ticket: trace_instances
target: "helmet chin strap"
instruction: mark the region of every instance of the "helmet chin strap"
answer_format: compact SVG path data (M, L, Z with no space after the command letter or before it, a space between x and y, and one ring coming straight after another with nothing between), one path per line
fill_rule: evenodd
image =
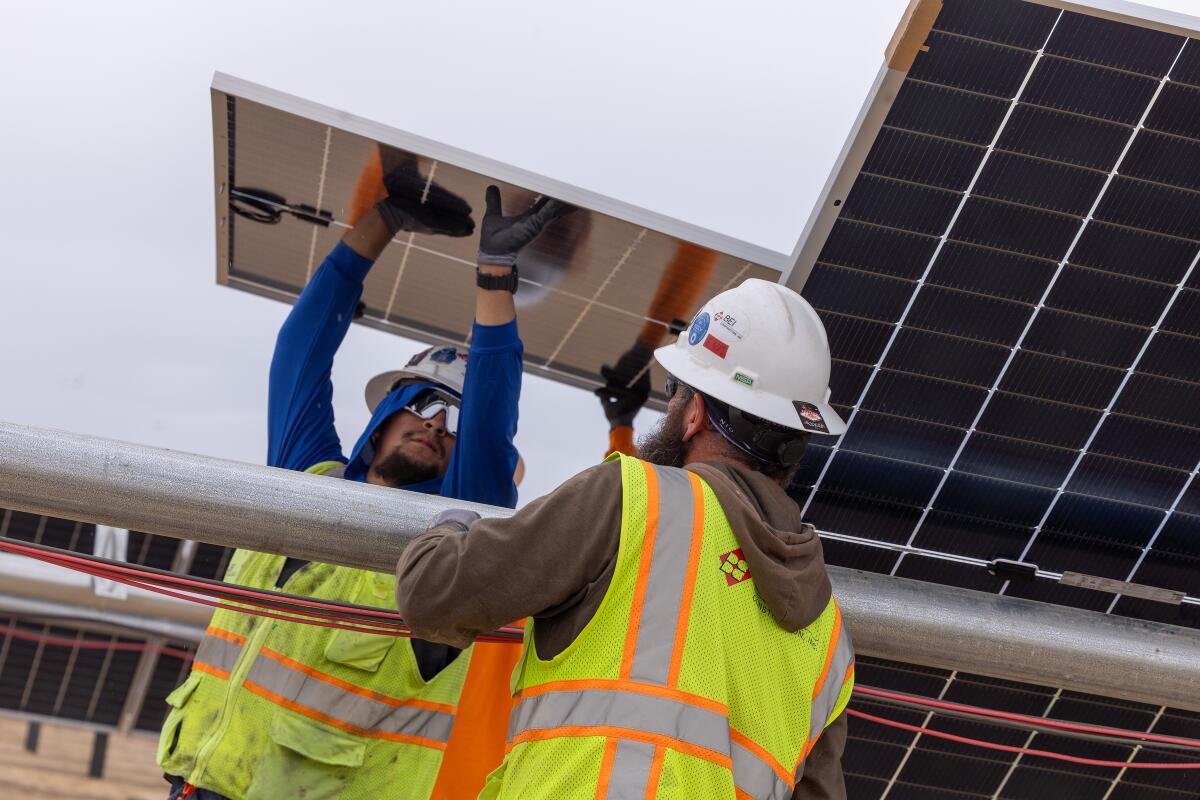
M759 420L740 410L701 394L708 420L725 439L743 452L760 461L789 466L799 463L803 456L807 435Z

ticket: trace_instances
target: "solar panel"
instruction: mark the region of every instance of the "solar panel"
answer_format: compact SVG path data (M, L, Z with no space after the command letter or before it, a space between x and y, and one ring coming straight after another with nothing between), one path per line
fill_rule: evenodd
M1133 20L1118 21L1018 0L947 0L912 67L876 97L845 163L833 180L789 279L818 310L828 329L834 356L832 401L850 422L844 437L812 442L793 492L808 519L826 534L825 557L834 564L1188 626L1200 620L1200 273L1200 41ZM985 753L854 721L848 755L852 797L1191 797L1200 786L1195 780L1079 767ZM1127 727L1196 726L1193 715L1114 702L1075 702L1066 694L1040 688L1022 701L1031 713L1108 719ZM1005 708L988 679L868 661L860 680ZM1096 577L1175 590L1173 603L1093 589ZM1038 565L1038 577L1018 577L993 560L1012 559ZM1065 571L1092 577L1062 582Z
M527 370L588 388L600 385L599 367L614 363L640 337L651 346L665 341L672 326L685 326L705 298L752 276L776 281L779 273L754 259L779 259L767 251L467 154L220 75L213 88L218 236L218 278L222 283L291 302L353 220L355 187L381 142L394 158L417 158L423 175L468 200L481 220L484 190L491 182L501 185L509 214L546 192L575 203L582 209L558 221L521 256L522 285L516 295ZM461 344L469 334L473 313L476 239L401 234L374 266L365 283L359 322L426 341ZM660 387L664 376L655 365L651 385Z
M172 654L103 648L114 645L145 644L145 637L100 632L73 624L69 618L51 620L15 615L0 615L0 626L18 633L0 632L0 714L64 720L102 729L123 728L122 712L128 709L134 714L127 724L129 730L156 734L166 714L165 696L186 677L191 663ZM182 542L168 537L130 531L126 560L130 563L209 577L223 573L231 550L208 545L189 543L190 565L181 561ZM0 509L0 536L91 554L95 537L95 525ZM154 640L155 645L190 651L195 645ZM145 684L138 683L140 673L145 674Z

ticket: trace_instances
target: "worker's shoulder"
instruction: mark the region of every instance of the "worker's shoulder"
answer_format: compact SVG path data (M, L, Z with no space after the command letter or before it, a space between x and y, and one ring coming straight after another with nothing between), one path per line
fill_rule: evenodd
M595 491L604 488L620 487L622 480L621 460L613 457L585 469L563 483L559 489L567 489Z

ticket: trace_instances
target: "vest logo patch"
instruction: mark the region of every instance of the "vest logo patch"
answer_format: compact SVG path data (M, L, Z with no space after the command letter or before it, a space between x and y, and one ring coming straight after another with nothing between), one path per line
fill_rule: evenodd
M724 576L729 587L742 582L751 577L749 567L741 549L735 549L720 556L721 560L720 569Z

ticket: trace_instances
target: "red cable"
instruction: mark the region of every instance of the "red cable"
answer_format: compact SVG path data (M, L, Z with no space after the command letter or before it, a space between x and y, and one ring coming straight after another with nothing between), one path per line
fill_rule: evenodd
M71 647L82 649L132 651L136 652L155 651L184 660L191 660L193 656L189 652L165 646L158 646L144 642L110 642L90 640L79 640L36 633L6 626L0 626L0 634L5 634L19 640L39 642L52 645Z
M1155 742L1200 748L1200 740L1196 740L1108 727L1062 721L1041 717L1036 717L1003 711L892 692L872 687L855 685L855 694L902 701L930 708L952 711L1016 722L1029 725L1066 731L1138 739Z
M263 600L269 600L269 593L251 593L251 599L237 601L249 605L235 605L207 600L160 586L156 583L126 577L100 569L78 566L59 565L70 569L179 599L212 607L288 621L360 632L408 636L410 631L400 623L390 625L383 623L318 622L318 618L333 620L344 620L345 616L314 611L303 612L303 616L279 614L254 609L270 608ZM189 591L221 598L225 596L217 589L193 589ZM55 559L39 559L55 565ZM238 598L246 593L238 593Z
M94 558L23 545L9 541L0 541L0 549L12 551L38 560L202 605L304 624L359 632L409 637L412 633L403 623L397 612L335 603L329 603L291 596L282 597L277 593L252 589L221 583L211 583L134 567L111 564ZM304 616L271 613L246 607L216 603L166 589L162 583L183 587L188 591L219 598L246 598L237 601L261 608L289 604L333 612L309 611L295 612ZM507 626L495 632L480 635L476 639L487 642L513 643L521 637L521 629ZM378 622L356 620L352 622L345 621L349 614L378 618ZM320 622L316 618L336 621Z
M101 569L114 573L130 575L141 578L150 575L163 582L185 587L211 589L212 585L205 582L176 575L168 575L151 572L141 569L99 562L92 558L62 553L50 552L9 542L0 542L0 549L9 550L42 561L57 564L61 566L74 565L82 571ZM317 608L342 610L344 606L303 598L288 598L286 602ZM230 594L252 597L260 597L262 592L230 584L223 584L221 590ZM365 616L391 617L393 613L382 609L355 608L355 613L361 613Z
M999 744L951 734L879 717L847 707L846 713L852 716L887 726L987 749L1064 761L1085 765L1118 768L1151 769L1200 769L1200 763L1191 762L1179 763L1124 762L1093 759L1034 749Z

